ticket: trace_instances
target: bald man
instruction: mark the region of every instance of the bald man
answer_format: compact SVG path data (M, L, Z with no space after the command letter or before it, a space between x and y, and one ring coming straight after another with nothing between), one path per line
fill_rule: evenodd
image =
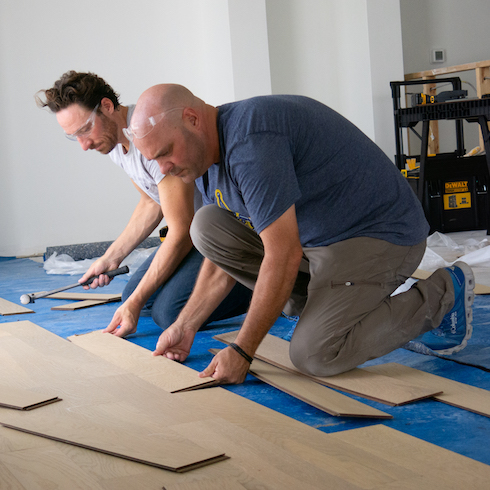
M84 151L93 150L109 155L114 162L125 171L139 193L140 199L124 230L103 255L88 270L79 281L83 282L93 276L99 276L92 284L92 288L106 285L110 282L105 272L118 267L125 257L153 232L165 216L168 232L164 241L132 275L122 294L123 303L117 310L105 331L122 337L136 332L140 315L151 315L156 324L164 330L173 323L192 291L203 257L192 245L189 229L196 205L202 198L193 183L185 184L181 179L161 173L157 163L144 157L124 135L123 130L128 125L135 105L126 106L119 104L119 96L107 82L95 74L69 71L54 83L53 87L43 91L46 100L38 99L38 104L43 107L47 106L56 116L58 122L68 138L78 143ZM211 322L241 314L247 310L251 295L250 291L239 284L211 313L200 326L205 327Z
M182 361L189 353L199 324L238 281L254 290L249 311L234 343L216 355L200 376L211 376L224 383L242 383L256 349L282 311L300 316L290 343L290 359L301 372L319 376L335 375L394 350L418 336L430 349L447 355L462 349L470 336L474 280L471 269L464 263L436 271L428 280L418 282L408 291L395 296L390 295L414 272L423 257L429 228L419 201L395 166L369 138L336 112L317 101L301 96L264 96L213 107L179 85L158 85L147 90L139 99L126 134L146 158L157 161L163 173L180 178L185 184L195 181L202 194L204 207L197 212L190 227L194 245L206 257L191 297L175 322L160 336L155 354Z

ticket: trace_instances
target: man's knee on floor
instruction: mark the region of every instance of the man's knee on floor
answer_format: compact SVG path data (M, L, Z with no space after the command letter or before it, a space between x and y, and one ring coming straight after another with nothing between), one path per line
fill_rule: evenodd
M151 316L154 322L163 330L167 329L171 325L174 323L180 311L179 309L175 309L170 307L168 308L157 307L156 308L154 304L151 312Z

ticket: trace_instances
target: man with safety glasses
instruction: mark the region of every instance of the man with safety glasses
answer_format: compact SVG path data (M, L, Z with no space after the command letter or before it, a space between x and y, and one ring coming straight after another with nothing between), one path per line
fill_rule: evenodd
M169 230L164 241L133 275L124 290L122 295L123 303L118 309L105 331L121 337L136 332L139 314L150 314L157 325L164 329L171 325L191 294L203 257L193 246L189 234L190 224L201 197L193 183L186 184L176 177L162 174L156 161L145 159L123 132L129 123L135 106L121 106L118 94L101 78L94 74L68 71L49 89L41 91L45 101L38 94L36 98L39 107L47 107L53 112L68 139L78 142L84 151L94 150L107 155L128 174L140 195L140 199L125 229L102 256L94 262L79 282L83 282L92 276L99 276L90 286L94 288L107 285L110 280L104 272L117 268L127 255L154 231L164 216ZM234 288L201 325L243 313L248 308L251 292L241 285Z
M162 83L147 90L140 96L126 133L145 157L158 161L161 171L191 184L195 179L205 205L196 212L190 231L194 245L206 257L190 299L174 323L160 335L155 354L182 361L188 356L199 324L237 280L254 291L249 310L233 344L218 353L200 376L211 376L221 382L242 383L257 348L282 311L300 316L289 344L290 360L299 371L318 376L329 376L350 370L370 359L386 354L416 338L435 352L450 354L464 348L471 333L474 278L470 267L462 262L434 272L430 278L415 283L409 291L391 295L416 269L424 254L429 227L418 199L393 163L366 135L334 110L311 98L291 95L271 95L236 101L216 107L205 103L183 86Z

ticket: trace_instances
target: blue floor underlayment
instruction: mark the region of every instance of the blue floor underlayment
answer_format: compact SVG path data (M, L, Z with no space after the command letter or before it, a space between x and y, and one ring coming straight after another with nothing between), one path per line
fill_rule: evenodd
M245 383L225 388L325 432L334 432L381 423L408 434L490 465L490 418L479 415L432 400L423 401L398 407L393 407L353 396L357 400L391 414L394 419L386 421L333 417L269 386L248 375ZM453 361L424 355L400 349L366 364L395 362L485 389L490 390L490 296L475 296L474 313L474 333L466 348ZM33 304L27 306L36 313L0 317L0 323L28 320L64 338L105 328L110 321L119 303L114 303L73 311L51 311L52 307L69 301L46 299L39 299ZM0 258L0 297L18 304L22 294L54 289L76 283L80 276L58 275L47 275L42 264L29 259ZM220 342L213 340L214 335L239 328L242 317L216 323L213 328L198 333L190 355L185 364L199 371L207 366L212 357L207 349L224 347ZM148 316L139 320L137 332L127 339L152 351L161 332ZM120 293L127 281L127 276L118 276L106 287L96 291L106 293ZM286 336L292 327L291 322L283 318L277 321L270 333L280 337ZM466 364L481 364L481 369Z

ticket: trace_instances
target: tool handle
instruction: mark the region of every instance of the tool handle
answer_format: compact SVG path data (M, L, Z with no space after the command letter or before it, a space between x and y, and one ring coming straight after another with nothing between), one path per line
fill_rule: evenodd
M129 270L128 266L124 266L114 270L108 271L102 274L109 276L107 277L112 278L118 275L125 274L129 272ZM90 285L98 276L93 276L85 282L80 284L82 286Z

